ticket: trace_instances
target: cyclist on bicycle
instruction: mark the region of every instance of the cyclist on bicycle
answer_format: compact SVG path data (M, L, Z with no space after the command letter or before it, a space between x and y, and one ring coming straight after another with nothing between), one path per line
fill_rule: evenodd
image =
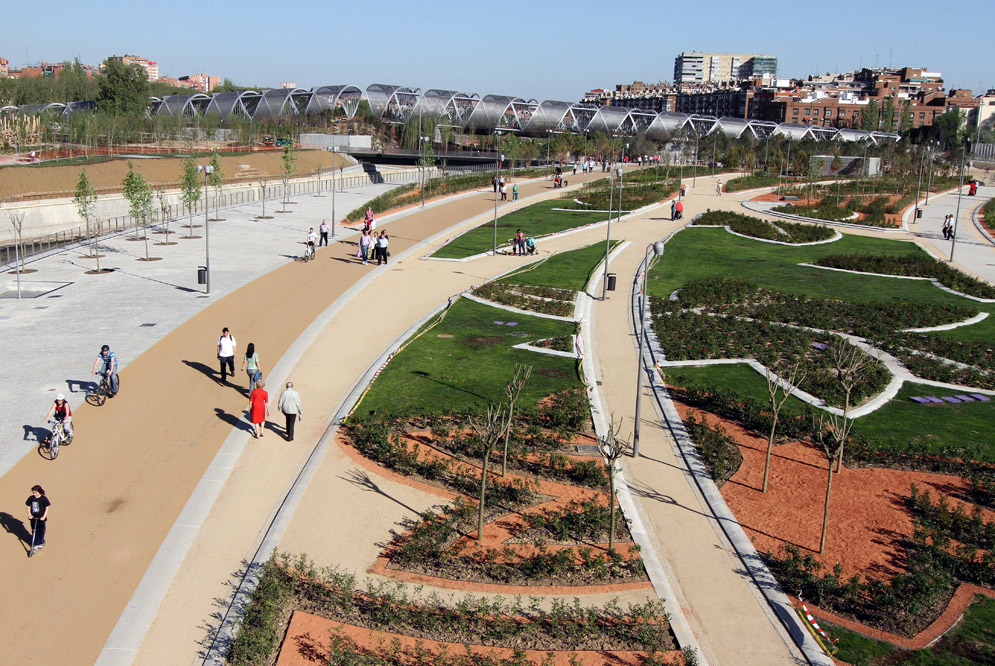
M311 227L307 236L307 252L313 257L315 253L315 245L317 241L318 236L313 227Z
M46 422L52 421L61 423L65 434L68 439L72 437L72 429L71 420L72 414L71 409L65 399L64 394L59 393L57 396L46 418Z
M98 374L106 378L108 382L110 390L109 397L113 397L118 391L117 362L115 354L106 344L102 346L93 366L92 374L96 375Z

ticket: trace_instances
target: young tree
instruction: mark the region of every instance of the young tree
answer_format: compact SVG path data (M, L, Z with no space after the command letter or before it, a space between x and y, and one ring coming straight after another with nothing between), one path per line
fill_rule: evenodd
M15 246L19 248L19 261L15 263L15 271L19 274L25 272L24 265L24 257L25 257L23 236L22 231L23 221L26 214L22 211L15 212L10 210L7 214L15 233Z
M860 129L870 131L874 131L878 130L880 123L880 109L878 101L871 99L866 106L860 113Z
M895 124L894 120L895 110L895 102L893 97L890 96L886 98L883 109L883 130L889 133L893 131Z
M214 169L207 177L207 181L208 185L214 188L216 197L215 204L215 218L212 218L213 221L221 221L220 212L221 194L225 179L220 158L216 151L212 151L212 154L209 163Z
M266 193L268 184L268 180L264 178L258 182L261 192L262 214L255 219L272 219L272 216L265 216L265 207Z
M91 233L90 219L94 215L97 196L96 192L88 179L85 168L80 171L73 201L80 216L85 221L88 247L91 257L95 257L97 262L96 267L97 272L100 273L99 254L96 247L96 236Z
M843 419L849 423L849 413L851 405L851 397L854 389L869 379L869 370L876 364L877 360L865 354L860 349L841 338L837 338L831 347L830 356L833 371L837 382L840 386L844 393ZM842 464L843 440L839 444L840 449L838 458L837 473L841 471Z
M821 416L813 421L813 435L827 457L827 484L823 524L819 550L820 554L824 553L827 530L833 473L833 463L835 459L841 465L844 444L849 435L853 423L851 419L830 414L828 419Z
M283 209L286 213L286 206L289 202L289 187L290 181L293 175L296 164L296 155L292 145L287 144L284 148L283 154L281 160L281 178L283 182Z
M775 437L779 414L790 395L804 379L806 373L800 368L803 361L799 360L788 369L786 376L778 380L765 366L765 374L767 382L769 399L771 404L772 422L768 440L762 488L762 492L766 493L768 484L772 448Z
M169 224L173 206L169 201L166 191L161 187L155 187L155 195L158 201L161 215L161 221L163 225L163 234L166 236L160 245L167 245L176 244L169 241Z
M130 212L136 224L136 239L139 225L144 229L144 239L146 256L145 261L150 260L148 249L148 240L147 225L153 213L153 196L151 188L146 178L140 173L133 170L131 162L129 160L129 170L122 183L124 197L128 200Z
M482 467L478 514L478 525L477 540L481 541L483 532L488 468L490 456L495 446L504 434L511 423L503 405L490 405L483 418L471 417L468 422L482 440Z
M515 371L512 379L506 387L506 393L508 397L508 426L504 434L504 438L502 462L502 477L506 476L507 460L511 427L515 405L525 384L527 383L531 375L533 369L531 365L516 365Z
M180 183L181 200L188 210L189 216L189 222L188 226L190 230L189 238L193 238L193 229L194 227L192 213L194 206L201 196L200 181L193 158L189 158L184 161L183 170Z
M616 422L613 415L608 425L608 431L602 439L602 450L609 479L610 491L609 501L610 507L609 553L613 552L616 529L616 480L617 462L627 453L631 443L618 437L622 424L621 420Z

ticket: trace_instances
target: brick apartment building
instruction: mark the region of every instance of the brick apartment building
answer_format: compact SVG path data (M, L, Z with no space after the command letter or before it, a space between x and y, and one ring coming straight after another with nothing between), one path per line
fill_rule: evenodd
M669 83L662 82L648 85L641 81L635 81L631 84L619 84L612 90L597 88L585 93L583 101L586 103L605 106L616 106L639 109L656 112L667 111L672 111L676 110L677 92Z

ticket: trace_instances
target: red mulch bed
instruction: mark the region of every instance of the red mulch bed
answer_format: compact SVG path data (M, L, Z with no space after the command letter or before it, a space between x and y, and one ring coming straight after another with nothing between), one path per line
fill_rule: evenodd
M464 644L440 642L373 630L346 624L301 612L294 611L277 662L277 666L310 666L328 663L331 640L330 636L333 631L347 640L358 650L372 651L385 650L392 656L400 656L402 661L411 662L419 650L426 650L436 655L444 654L451 657L468 654ZM552 666L571 666L576 663L585 666L641 666L647 659L646 652L624 651L555 651ZM473 652L496 658L511 658L514 650L507 648L471 645ZM681 651L671 651L657 654L662 663L677 666L684 663ZM546 664L547 651L528 650L524 653L527 660L536 665ZM401 645L396 653L393 649L395 640Z
M829 572L838 561L847 577L857 574L888 580L906 567L901 542L913 532L912 520L905 503L913 483L922 491L928 490L936 500L942 495L947 496L952 507L961 502L969 514L973 507L952 497L966 491L969 484L959 476L876 468L843 469L833 480L825 554L818 554L827 481L827 461L821 450L798 441L774 446L767 494L761 492L767 442L730 421L693 409L711 425L720 425L739 446L743 456L741 468L720 488L723 497L759 552L783 556L783 544L793 544L823 563ZM819 610L819 616L910 649L922 648L947 629L960 617L975 593L995 594L974 586L962 585L941 617L917 636L909 639L873 629ZM676 401L675 405L683 420L693 408ZM995 512L985 509L983 515L985 521L995 520Z

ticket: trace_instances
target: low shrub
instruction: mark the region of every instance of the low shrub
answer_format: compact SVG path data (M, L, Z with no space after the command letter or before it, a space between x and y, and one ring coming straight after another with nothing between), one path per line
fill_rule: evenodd
M694 221L694 225L710 225L727 226L737 233L756 238L792 243L806 243L829 239L835 235L835 231L823 225L814 225L791 222L779 222L775 224L762 219L729 211L713 211L709 210Z
M498 282L489 282L477 288L474 293L482 298L494 302L524 310L546 314L569 317L573 315L576 292L552 287L523 284L513 284Z
M704 463L717 485L721 486L736 473L743 461L742 453L734 441L729 438L722 427L712 427L691 412L685 422L689 432L697 447Z
M809 218L831 221L850 221L853 213L846 208L826 203L821 203L817 206L813 206L793 205L789 204L776 206L771 209L774 211Z
M727 192L732 192L772 186L787 182L799 182L798 179L785 179L776 175L751 174L730 179L725 184L723 189Z

